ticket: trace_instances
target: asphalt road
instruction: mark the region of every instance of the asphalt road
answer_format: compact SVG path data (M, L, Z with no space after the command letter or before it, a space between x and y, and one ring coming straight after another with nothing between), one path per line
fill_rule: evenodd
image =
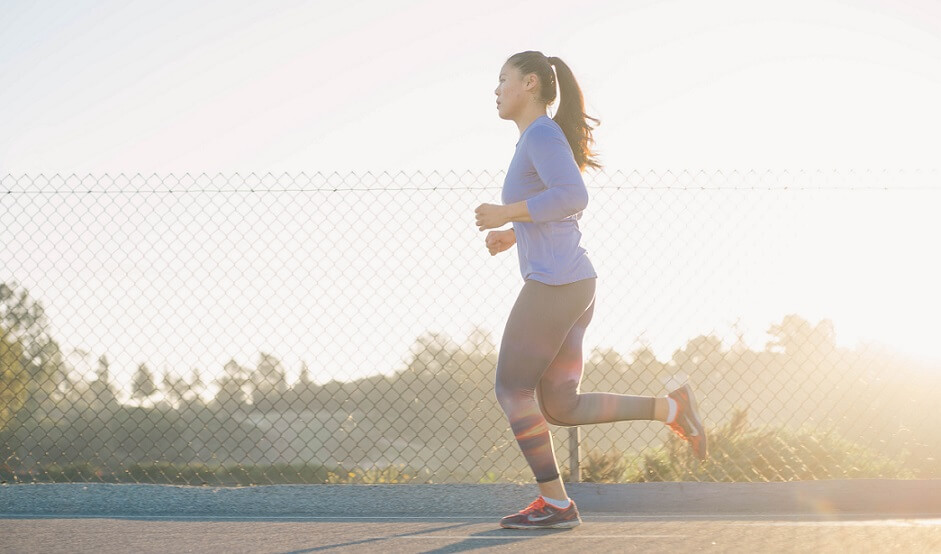
M500 528L497 522L502 514L447 517L266 517L141 516L123 517L93 516L0 516L0 551L17 553L92 552L97 553L155 552L294 553L327 551L350 552L462 552L475 550L537 552L941 552L941 518L885 517L875 514L840 516L801 515L743 516L730 514L686 516L582 513L583 524L571 530L514 530Z
M578 506L584 523L574 529L513 530L499 527L499 519L526 506L539 492L534 484L271 485L243 487L227 487L92 483L47 483L0 485L0 553L221 552L227 554L246 552L457 552L479 550L541 552L816 552L941 552L941 480L846 479L818 481L751 483L672 482L619 484L571 483L565 487Z

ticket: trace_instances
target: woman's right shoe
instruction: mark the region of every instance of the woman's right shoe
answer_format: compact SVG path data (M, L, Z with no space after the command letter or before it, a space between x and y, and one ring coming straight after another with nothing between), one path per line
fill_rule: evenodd
M707 457L707 437L702 421L699 416L695 399L688 383L668 394L676 403L678 409L673 422L666 424L678 435L690 443L696 455L701 461Z
M566 528L571 528L580 524L581 520L574 500L570 500L569 506L565 508L558 508L546 502L541 494L530 505L516 513L503 517L500 522L501 527L519 529Z

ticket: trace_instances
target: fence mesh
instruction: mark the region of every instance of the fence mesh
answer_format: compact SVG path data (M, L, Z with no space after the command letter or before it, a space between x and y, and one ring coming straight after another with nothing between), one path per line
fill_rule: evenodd
M532 482L533 478L494 394L494 372L503 324L522 283L515 247L491 257L475 224L474 207L499 202L503 171L224 176L20 176L0 179L0 477L4 482L83 481L238 484L341 482ZM864 477L941 477L941 443L934 398L941 382L941 365L929 350L937 345L939 200L938 172L839 171L619 172L585 173L591 199L579 222L586 250L599 274L594 317L586 332L582 390L661 396L686 379L694 386L710 437L710 458L701 463L661 422L627 421L551 430L563 479L616 482L652 480L754 481Z

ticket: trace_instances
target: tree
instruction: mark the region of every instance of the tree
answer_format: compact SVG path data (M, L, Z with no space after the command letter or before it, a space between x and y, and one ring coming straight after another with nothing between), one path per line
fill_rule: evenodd
M200 398L202 393L205 391L206 386L201 376L201 371L197 368L193 368L193 377L192 381L190 385L191 396L193 399Z
M283 398L287 389L286 374L282 362L272 355L262 352L255 370L251 377L253 386L252 401L256 409L263 411L268 411L274 409L279 400Z
M479 356L483 358L497 350L493 337L489 330L476 324L471 331L462 347L467 354Z
M162 383L163 388L166 398L173 404L178 404L184 399L184 395L188 389L188 386L183 376L173 375L168 371L163 374Z
M26 402L28 394L27 386L28 376L21 363L23 352L22 344L0 325L0 431L2 431L13 418L16 413Z
M461 350L460 346L450 339L448 335L444 333L428 331L419 336L411 346L411 350L414 356L408 365L407 370L419 376L429 377L450 371L452 375L456 369L455 356Z
M158 390L154 382L153 374L146 364L141 363L138 368L133 378L132 385L132 398L139 399L148 397Z
M65 381L66 364L58 344L52 340L48 332L49 327L42 304L32 300L26 290L21 288L14 282L10 285L0 282L0 322L10 338L18 342L22 349L20 363L27 375L27 396L24 408L32 413L51 409L55 403L62 399L63 395L58 389L59 385Z
M771 336L771 340L767 342L766 349L770 351L776 350L781 351L792 357L805 359L825 355L835 349L835 332L833 322L829 319L822 319L816 326L812 326L809 322L796 314L787 314L779 324L772 324L766 333Z
M96 372L96 380L89 384L89 391L91 398L89 402L94 408L99 409L104 406L111 406L116 403L116 397L110 379L109 363L107 359L106 355L102 354L98 359L98 366Z
M693 366L698 367L704 364L715 365L722 358L721 345L721 339L714 335L701 335L689 340L683 349L674 354L674 360L682 359Z
M247 370L237 363L234 359L230 359L224 366L223 371L223 375L214 381L220 387L215 397L214 403L223 410L230 413L243 409L248 405L248 400L245 387L249 380Z
M302 364L299 379L299 385L305 388L311 385L310 373L308 365L306 361L303 361Z

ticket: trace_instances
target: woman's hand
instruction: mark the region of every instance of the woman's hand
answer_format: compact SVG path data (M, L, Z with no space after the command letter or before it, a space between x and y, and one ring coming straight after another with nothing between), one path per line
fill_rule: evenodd
M486 244L492 256L509 248L516 242L515 231L511 229L510 230L492 231L486 236Z
M481 231L499 227L509 222L504 205L491 204L485 203L480 205L475 209L476 217L476 223Z

